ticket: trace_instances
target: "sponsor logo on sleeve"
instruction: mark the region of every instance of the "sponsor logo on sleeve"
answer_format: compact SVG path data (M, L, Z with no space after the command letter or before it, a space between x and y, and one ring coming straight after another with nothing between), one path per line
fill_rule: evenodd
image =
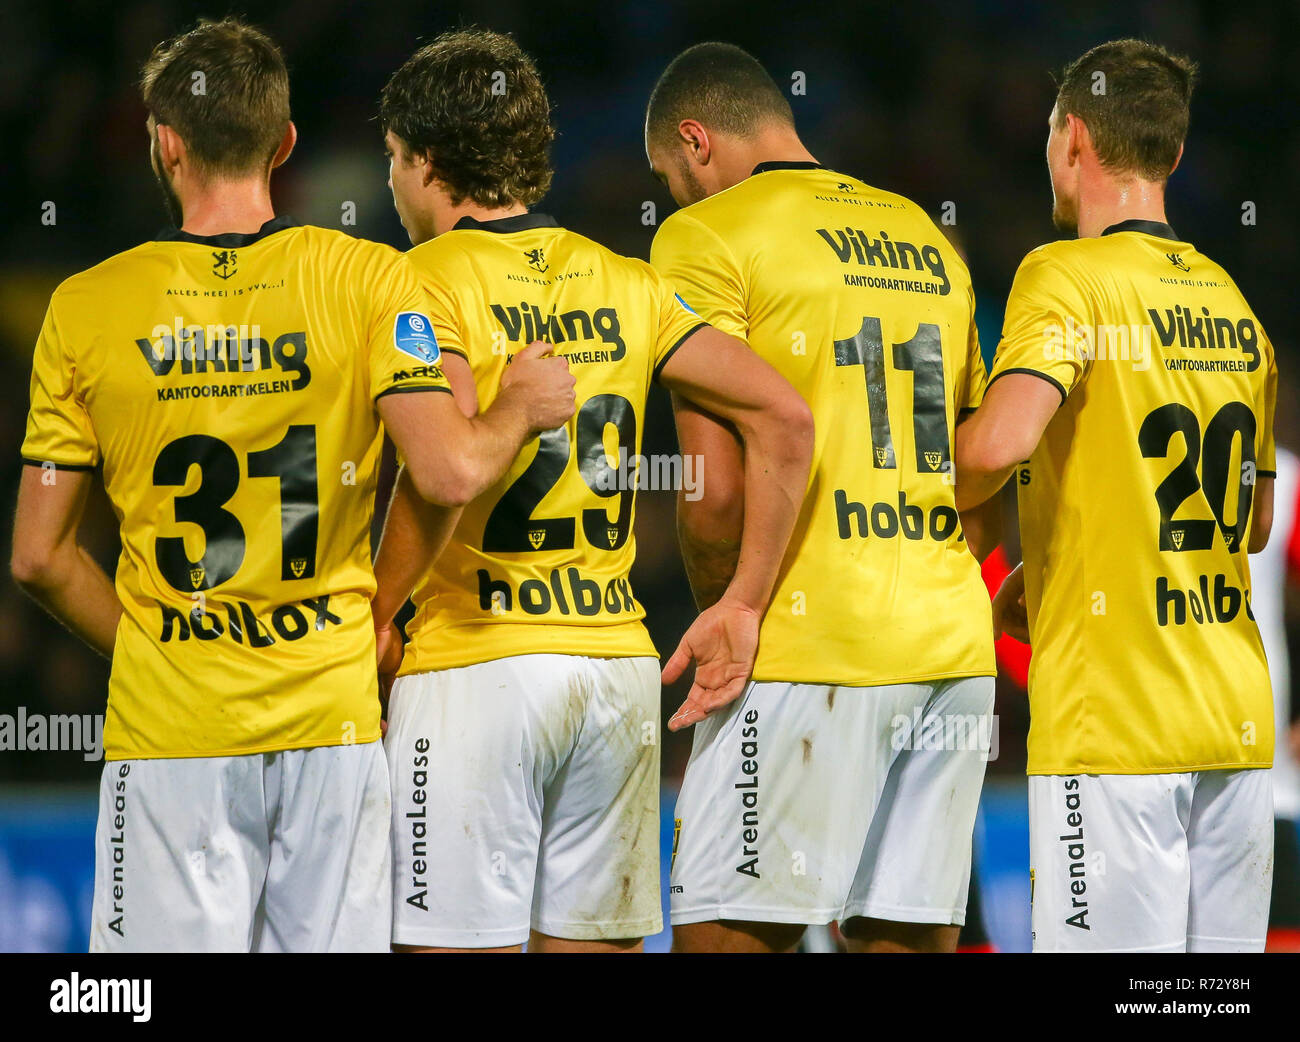
M394 330L394 344L397 349L427 364L432 364L440 358L440 352L430 320L424 314L414 311L402 311L396 316Z

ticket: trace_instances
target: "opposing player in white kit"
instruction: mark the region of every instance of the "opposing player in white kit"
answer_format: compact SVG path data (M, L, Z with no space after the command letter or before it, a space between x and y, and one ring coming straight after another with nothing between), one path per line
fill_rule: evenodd
M572 414L572 381L563 362L532 348L490 414L469 422L456 407L427 326L425 293L404 258L391 248L274 216L269 175L294 147L287 69L278 48L262 33L233 19L200 26L156 48L142 79L154 168L179 228L66 280L55 292L36 348L13 548L13 575L46 607L111 662L90 942L91 951L383 951L390 941L389 789L375 680L369 542L383 423L406 458L416 486L439 502L463 503L497 478L527 439ZM120 523L122 552L113 583L76 541L91 474L98 467ZM201 74L207 93L190 89Z
M734 697L750 673L758 632L807 478L812 441L812 416L794 389L743 344L707 326L646 263L619 256L529 209L551 182L549 103L532 62L510 38L486 31L449 32L415 54L389 81L382 102L395 204L415 246L409 255L431 291L433 326L454 384L473 371L481 407L491 403L521 344L540 336L571 364L578 386L578 415L519 456L505 477L461 514L424 507L400 479L377 559L376 623L383 631L412 590L417 610L389 707L386 747L393 775L394 945L429 950L516 950L526 940L530 951L635 951L661 924L659 881L659 669L629 578L639 453L651 380L733 423L744 442L744 534L737 573L719 601L690 627L669 668L699 662L690 698L701 705Z

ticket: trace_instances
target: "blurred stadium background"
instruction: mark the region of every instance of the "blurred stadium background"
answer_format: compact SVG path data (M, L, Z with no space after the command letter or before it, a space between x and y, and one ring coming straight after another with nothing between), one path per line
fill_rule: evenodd
M0 4L0 107L5 155L0 177L7 216L0 231L0 445L0 486L9 505L17 485L31 351L49 295L62 278L152 236L166 222L151 175L135 75L153 44L205 15L243 14L272 33L290 63L299 148L272 183L279 213L338 228L347 202L356 205L353 233L404 248L408 243L392 209L381 142L373 117L381 85L421 39L462 23L511 31L537 60L554 102L556 180L541 208L621 252L646 257L655 227L642 221L649 201L665 217L674 204L648 172L641 139L642 108L658 73L681 48L708 38L733 41L755 52L781 84L804 72L807 92L791 98L805 141L823 163L911 196L934 214L954 203L954 234L973 270L985 356L996 346L1003 301L1021 256L1054 235L1043 152L1055 70L1104 38L1137 35L1189 53L1202 65L1186 156L1170 187L1170 222L1233 273L1275 343L1282 372L1278 441L1299 448L1295 378L1297 242L1294 188L1300 181L1299 88L1300 6L1284 2L1126 2L1063 6L1004 0L960 3L789 5L763 0L731 5L679 0L647 5L621 0L544 5L505 0L461 4L300 0L266 3L65 0L43 3ZM101 765L77 752L0 751L0 951L83 950L87 944L96 784ZM1000 754L990 767L977 843L977 866L989 934L1002 951L1028 949L1027 803L1023 775L1027 706L1012 669L999 680ZM22 597L7 576L0 578L0 714L97 714L103 712L108 667ZM671 650L693 611L676 551L671 494L641 495L635 585L658 648ZM114 517L100 494L89 513L82 539L111 570L117 552ZM665 738L665 843L670 845L674 790L689 752L689 736ZM663 397L653 410L645 452L673 451L671 414ZM677 707L682 691L664 692L665 715ZM1254 203L1257 221L1242 223L1245 203ZM52 201L56 222L42 223Z

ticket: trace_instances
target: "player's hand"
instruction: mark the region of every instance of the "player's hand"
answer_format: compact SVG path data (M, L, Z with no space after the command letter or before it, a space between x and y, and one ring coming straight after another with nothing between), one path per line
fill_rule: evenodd
M401 665L403 650L401 635L394 624L390 622L375 629L379 694L381 706L381 734L386 738L387 728L387 712L391 688L397 672Z
M995 641L1002 632L1023 643L1030 644L1022 562L1006 577L992 601L994 633Z
M564 357L555 355L553 346L541 341L534 341L518 352L505 370L501 379L501 393L517 400L525 415L531 431L535 434L562 426L573 414L576 407L575 380Z
M752 672L756 655L761 615L748 606L724 599L702 612L684 635L678 647L665 666L662 675L663 684L671 684L681 676L692 661L696 664L694 679L686 700L668 722L669 731L681 730L702 720L712 712L729 704L741 695Z

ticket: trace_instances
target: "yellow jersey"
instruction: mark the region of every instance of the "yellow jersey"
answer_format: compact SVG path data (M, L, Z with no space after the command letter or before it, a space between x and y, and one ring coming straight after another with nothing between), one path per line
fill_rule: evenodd
M426 282L435 331L443 350L465 355L476 379L479 407L486 410L496 396L503 371L518 350L539 338L553 344L576 378L577 413L570 421L526 446L499 482L466 507L451 541L412 596L416 607L400 674L466 666L512 655L547 653L608 657L656 655L628 578L636 550L632 532L637 488L676 487L681 460L640 457L649 384L676 348L703 323L645 262L620 256L537 212L482 222L465 217L452 230L411 250L407 256Z
M772 601L762 624L754 680L868 686L995 674L989 598L962 532L954 497L953 447L955 426L962 412L980 405L986 378L974 320L974 294L966 266L932 221L912 201L810 163L764 163L744 182L673 214L654 239L651 260L704 320L747 343L802 393L815 417L815 446L810 481Z
M1050 243L1028 254L1015 276L991 379L1013 372L1030 372L1052 383L1064 398L1030 460L1016 472L1027 603L1031 630L1029 774L1141 774L1271 766L1273 742L1272 687L1251 605L1248 548L1254 479L1275 469L1272 423L1277 374L1271 345L1239 290L1221 267L1158 222L1126 221L1096 237Z
M429 325L424 291L403 255L388 247L278 217L256 233L200 237L181 232L131 249L63 282L53 294L35 350L23 460L58 481L57 470L102 467L106 492L120 521L122 548L114 583L124 608L112 660L104 738L107 759L220 756L373 741L380 737L371 600L375 589L369 538L382 436L374 399L391 392L449 389Z

